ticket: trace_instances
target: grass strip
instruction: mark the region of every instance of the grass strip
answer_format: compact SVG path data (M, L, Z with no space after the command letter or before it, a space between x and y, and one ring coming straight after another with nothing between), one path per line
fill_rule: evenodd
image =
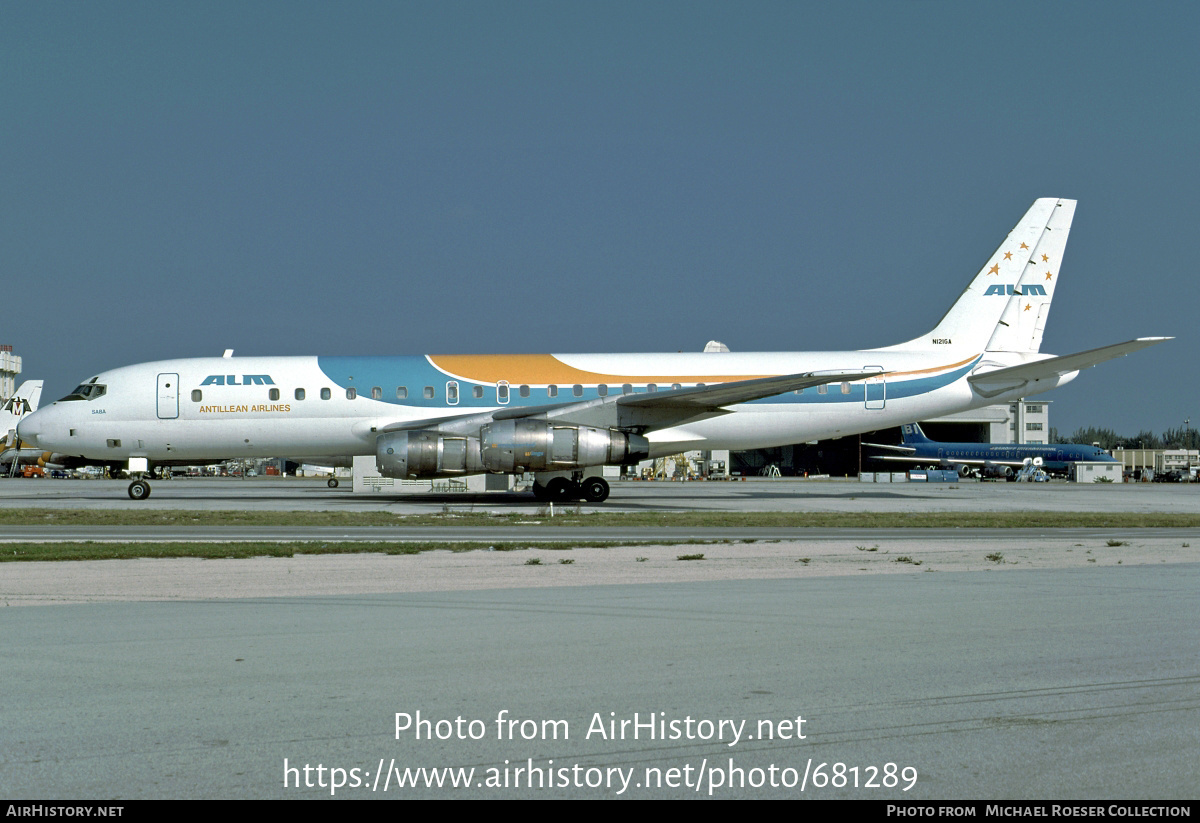
M577 548L653 545L679 545L729 543L733 541L675 540L656 541L592 541L539 543L535 545L480 542L314 542L308 541L286 542L188 542L132 543L90 541L66 543L16 543L0 544L0 562L97 560L151 558L245 559L257 557L291 557L297 555L320 555L373 553L393 555L409 555L432 551L463 552L485 550L507 552L537 549L567 551Z

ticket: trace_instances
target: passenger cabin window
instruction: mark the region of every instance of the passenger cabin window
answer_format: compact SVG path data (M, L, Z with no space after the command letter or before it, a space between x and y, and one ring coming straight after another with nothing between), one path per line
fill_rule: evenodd
M331 389L327 388L322 388L320 394L321 400L327 400L331 399Z
M351 400L355 399L357 395L356 388L352 387L346 389L346 399Z
M580 384L574 384L572 388L572 392L575 397L583 397L583 386Z
M527 385L521 385L519 388L519 397L526 398L530 396L530 387Z
M623 394L633 394L633 389L632 385L627 383L628 384L623 384L622 389Z
M297 401L301 401L305 399L305 389L301 388L297 388L294 393L294 397Z
M484 390L483 386L477 385L472 387L472 394L473 398L478 399L483 398L484 394Z
M818 394L828 394L828 384L823 384L818 387Z
M607 384L599 384L597 388L597 392L599 397L604 397L608 395L608 388Z
M447 402L452 405L457 404L459 400L458 391L458 383L455 381L448 381L446 385L446 394Z
M193 402L201 402L202 398L202 390L196 389L191 391L191 398Z
M841 385L841 393L845 395L849 395L851 390L850 388L850 384L847 382L843 382Z
M672 390L677 390L681 389L681 384L677 383L673 383L675 384L672 384Z
M651 383L647 385L647 392L657 392L658 388L656 384Z
M552 398L557 396L558 392L558 387L555 385L547 385L547 396Z
M376 386L371 388L371 399L376 400L382 400L382 387Z
M423 392L423 397L426 399L433 399L435 396L434 388L431 386L425 386Z
M280 398L280 392L277 388L273 388L269 390L269 399L272 401L278 401Z
M497 399L500 404L508 404L510 397L509 384L505 381L501 381L497 383Z
M396 399L406 399L408 395L407 388L404 386L398 386L396 390Z

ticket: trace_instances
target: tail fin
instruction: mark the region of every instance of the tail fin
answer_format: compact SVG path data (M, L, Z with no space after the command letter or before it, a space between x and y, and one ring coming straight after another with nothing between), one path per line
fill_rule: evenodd
M1077 201L1043 197L1035 202L992 255L953 305L931 332L899 346L889 347L930 351L952 347L957 350L974 353L986 351L1038 352Z
M901 427L902 442L907 445L928 443L932 442L924 434L918 424L914 422L910 424L903 424Z
M12 396L0 408L0 413L6 413L16 418L37 410L39 403L44 381L40 380L28 380L21 383Z

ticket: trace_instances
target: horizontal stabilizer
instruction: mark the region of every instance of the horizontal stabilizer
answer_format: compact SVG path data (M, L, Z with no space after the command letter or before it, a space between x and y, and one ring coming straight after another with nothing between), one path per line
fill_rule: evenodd
M1014 366L969 375L968 380L979 393L988 396L1018 388L1023 384L1032 383L1045 380L1054 381L1063 376L1171 339L1170 337L1151 337L1138 339L1069 355L1048 358Z

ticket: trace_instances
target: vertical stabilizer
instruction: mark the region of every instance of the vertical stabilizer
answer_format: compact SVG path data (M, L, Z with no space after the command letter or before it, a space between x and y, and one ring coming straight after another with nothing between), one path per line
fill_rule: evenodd
M987 346L987 351L1036 352L1040 350L1045 326L1057 282L1076 205L1074 200L1062 200L1054 210L1044 233L1035 247L1016 284L1008 295L1007 304Z
M23 416L37 410L43 385L43 380L29 380L23 382L17 389L12 397L0 404L0 444L7 446L17 445L15 429Z
M947 349L976 354L986 350L1038 351L1073 216L1076 201L1056 198L1042 198L1037 200L989 258L957 300L932 331L906 343L886 348L929 351Z
M903 424L901 427L902 442L906 444L922 444L932 442L924 434L918 424L914 422L910 424Z

